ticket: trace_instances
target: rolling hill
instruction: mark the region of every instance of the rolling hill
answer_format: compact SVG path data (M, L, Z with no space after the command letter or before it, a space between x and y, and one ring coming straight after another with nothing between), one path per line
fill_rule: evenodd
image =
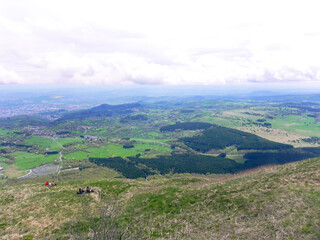
M130 103L126 104L115 105L103 104L92 108L74 112L70 112L63 115L59 120L67 120L78 119L99 118L110 117L115 115L119 115L130 114L135 112L142 108L142 105L138 103Z

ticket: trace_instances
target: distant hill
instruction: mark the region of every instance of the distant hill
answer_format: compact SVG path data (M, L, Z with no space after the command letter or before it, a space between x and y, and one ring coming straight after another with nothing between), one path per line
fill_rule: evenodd
M147 121L148 119L148 117L146 115L142 114L139 114L135 115L129 115L125 116L120 119L120 123L128 123L134 121Z
M45 126L50 124L50 122L49 120L34 116L26 115L18 115L16 116L0 118L0 127L3 128L26 127L24 126Z
M63 115L60 119L61 120L78 119L97 118L110 117L115 115L119 115L130 114L136 112L143 107L142 106L142 105L138 103L129 103L131 104L126 104L114 105L104 104L88 109L78 111L74 112L70 112Z

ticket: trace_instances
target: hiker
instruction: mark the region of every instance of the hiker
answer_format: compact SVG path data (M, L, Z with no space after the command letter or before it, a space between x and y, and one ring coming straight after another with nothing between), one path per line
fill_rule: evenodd
M53 181L51 184L51 186L56 186L57 184Z
M87 186L86 191L86 193L90 193L95 191L91 188Z
M77 193L78 194L83 194L85 191L82 189L80 187Z

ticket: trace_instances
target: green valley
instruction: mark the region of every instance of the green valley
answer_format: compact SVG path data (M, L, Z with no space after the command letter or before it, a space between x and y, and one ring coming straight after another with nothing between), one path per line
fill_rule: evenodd
M319 235L319 221L316 213L319 209L318 192L320 141L317 131L320 112L316 105L310 110L302 103L289 104L269 101L205 99L199 100L153 101L149 99L138 103L114 105L102 105L90 109L70 112L63 111L60 118L53 120L44 120L36 116L31 117L19 116L0 119L3 124L0 129L0 190L2 209L0 213L1 239L80 239L93 238L106 234L111 239L261 239L262 234L265 239L317 239ZM87 186L93 187L94 193L80 195L75 192ZM44 181L56 181L57 186L50 188L44 186Z

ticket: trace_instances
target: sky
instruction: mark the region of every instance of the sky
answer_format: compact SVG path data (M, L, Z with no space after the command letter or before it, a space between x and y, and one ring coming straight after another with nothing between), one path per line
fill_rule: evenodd
M255 0L194 1L166 0L157 1L153 0L118 1L98 0L83 1L79 0L50 1L38 0L0 0L0 85L79 85L120 85L203 86L275 86L320 89L320 26L319 1Z

